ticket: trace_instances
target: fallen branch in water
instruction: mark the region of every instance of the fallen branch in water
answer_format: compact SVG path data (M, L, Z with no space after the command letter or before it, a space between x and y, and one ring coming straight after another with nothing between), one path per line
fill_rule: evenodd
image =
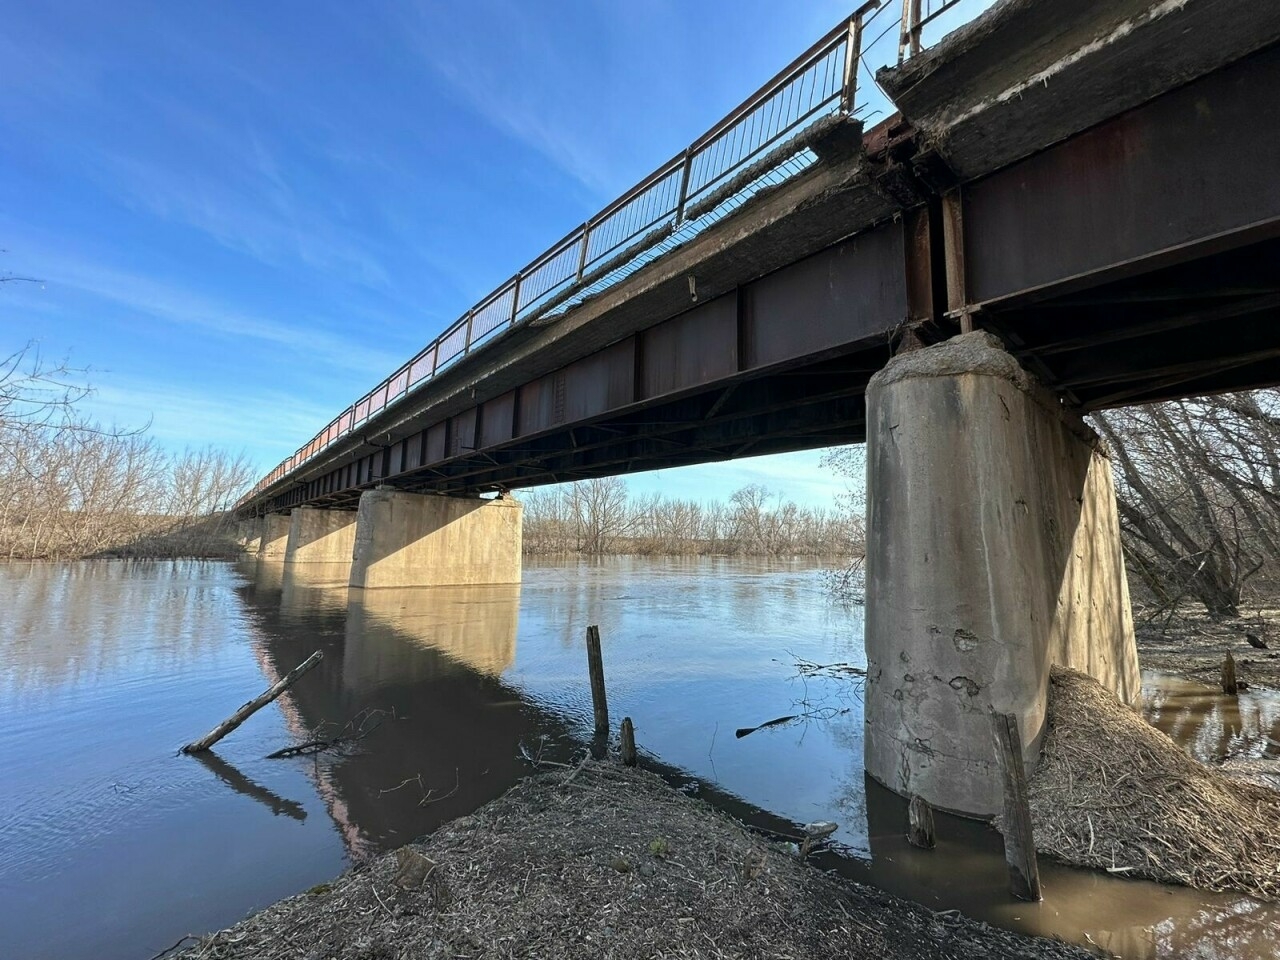
M323 654L318 650L258 697L246 703L231 716L200 739L182 747L181 753L190 754L205 751L237 728L254 713L276 699L298 679L322 660Z
M284 748L267 755L265 759L276 759L317 753L328 749L362 740L379 727L386 718L388 712L378 709L369 708L361 711L345 724L337 735L328 738L314 737L315 732L323 728L324 723L312 731L313 739L297 745ZM366 727L370 718L374 721Z
M450 792L434 797L435 789L427 789L423 783L421 773L406 779L394 787L378 790L379 796L397 791L410 784L416 783L421 793L421 799L417 802L420 808L456 795L460 787L460 769L455 767L455 784Z

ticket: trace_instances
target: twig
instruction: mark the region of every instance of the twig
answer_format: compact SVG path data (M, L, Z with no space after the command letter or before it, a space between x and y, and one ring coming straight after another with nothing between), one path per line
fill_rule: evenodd
M151 960L159 960L172 952L189 940L194 940L198 942L200 938L195 935L187 934L180 938L173 944L148 959Z

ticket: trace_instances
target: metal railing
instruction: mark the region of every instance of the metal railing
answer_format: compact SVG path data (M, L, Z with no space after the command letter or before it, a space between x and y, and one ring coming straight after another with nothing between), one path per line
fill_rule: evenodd
M966 0L903 0L903 5L899 38L898 59L899 65L922 50L924 28Z
M858 113L858 69L862 59L863 31L884 9L883 0L869 0L704 135L544 253L466 313L404 365L353 404L254 486L236 505L243 505L373 418L506 329L552 317L621 280L640 267L684 243L746 201L757 191L798 174L817 160L805 141L819 122ZM904 0L904 16L920 12L921 0ZM918 46L920 22L910 35Z

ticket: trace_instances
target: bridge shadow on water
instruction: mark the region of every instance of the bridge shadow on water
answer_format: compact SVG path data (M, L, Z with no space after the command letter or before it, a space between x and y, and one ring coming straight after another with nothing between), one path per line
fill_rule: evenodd
M384 711L382 724L352 749L281 761L306 769L352 860L399 846L494 799L533 770L527 756L567 764L583 753L589 733L589 704L581 701L587 673L579 635L589 616L610 617L571 584L547 603L519 587L415 588L347 592L344 566L241 564L244 613L255 622L255 655L269 676L280 676L318 647L326 656L319 669L279 701L295 743L306 740L323 725L332 732L363 711ZM1204 893L1042 863L1046 901L1036 905L1010 899L1000 838L983 823L939 814L937 851L917 851L905 842L906 801L861 774L861 715L854 711L826 717L853 768L830 772L837 785L842 845L814 857L816 865L941 911L954 909L998 925L1099 947L1125 957L1270 957L1280 910L1238 896ZM753 771L760 789L738 776L730 789L715 776L715 757L707 750L712 777L644 751L645 742L671 743L672 732L655 729L654 717L639 716L643 766L751 827L779 838L798 837L798 821L773 809L764 781L777 778L792 744L764 745L765 765ZM566 625L552 643L581 663L581 677L563 678L562 690L527 683L517 658L523 612L530 645L522 655L534 658L549 636L534 621L547 614ZM635 669L621 650L605 656L611 691L664 682L652 672L673 669L670 660L698 661L699 649L670 639L670 659L660 668ZM233 788L290 817L300 808L294 801L265 792L220 761L214 774ZM747 598L750 588L739 582L728 590L735 603ZM604 602L636 602L629 590ZM721 746L720 765L730 767L728 749Z

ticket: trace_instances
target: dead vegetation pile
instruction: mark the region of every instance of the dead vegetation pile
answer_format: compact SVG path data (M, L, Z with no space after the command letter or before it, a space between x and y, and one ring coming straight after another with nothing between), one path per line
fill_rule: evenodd
M1076 671L1054 668L1048 706L1048 729L1039 766L1030 781L1031 808L1037 848L1065 862L1209 890L1239 891L1268 900L1280 900L1280 791L1231 778L1192 759L1173 741L1089 677Z
M183 954L189 960L312 958L328 960L487 957L588 958L936 958L1085 958L1085 952L1054 941L1028 938L923 907L827 875L701 803L674 791L655 775L606 763L586 763L582 767L532 777L473 815L447 825L423 841L369 862L330 883L275 905L229 929L203 939Z

